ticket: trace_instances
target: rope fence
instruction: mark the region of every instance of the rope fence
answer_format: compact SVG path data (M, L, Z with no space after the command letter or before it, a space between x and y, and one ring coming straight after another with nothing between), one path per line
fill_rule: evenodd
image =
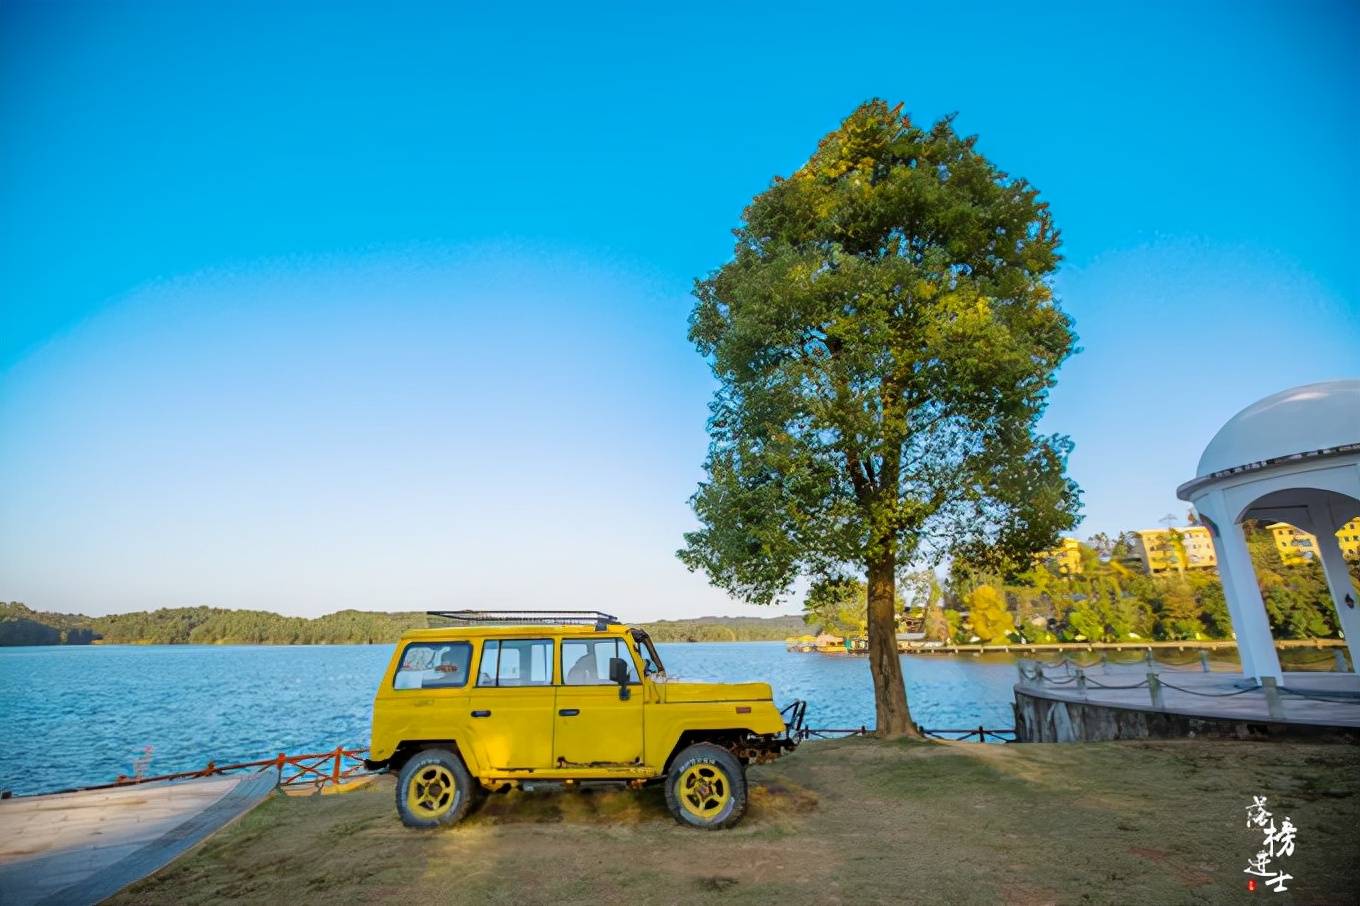
M1027 660L1046 670L1070 670L1074 668L1088 670L1094 667L1125 667L1143 664L1176 669L1192 669L1197 665L1205 672L1211 672L1209 668L1210 654L1205 650L1186 660L1170 661L1154 655L1154 649L1148 649L1144 656L1130 660L1117 659L1104 653L1091 660L1083 661L1064 656L1059 661L1050 662L1033 659ZM1331 664L1334 672L1351 672L1342 650L1338 649L1332 653L1312 660L1290 662L1289 667L1312 668L1327 664Z
M1146 679L1134 684L1105 684L1088 678L1086 683L1095 688L1114 690L1124 690L1148 687L1150 683Z
M1249 687L1231 692L1223 693L1215 693L1201 692L1173 685L1164 681L1160 684L1164 687L1190 695L1209 698L1225 698L1260 691L1258 688Z
M1360 705L1360 696L1342 698L1338 697L1330 697L1313 693L1292 689L1285 687L1279 687L1280 693L1311 700L1342 704Z

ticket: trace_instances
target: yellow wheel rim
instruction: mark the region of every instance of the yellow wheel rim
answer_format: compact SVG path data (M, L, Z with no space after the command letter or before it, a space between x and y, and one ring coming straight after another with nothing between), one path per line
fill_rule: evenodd
M708 820L720 815L731 799L730 782L725 772L717 765L704 763L691 766L681 774L677 790L678 798L685 811L698 818Z
M429 819L437 818L445 814L454 804L457 794L456 783L450 770L442 765L432 764L421 768L412 775L409 782L406 797L408 808L419 817Z

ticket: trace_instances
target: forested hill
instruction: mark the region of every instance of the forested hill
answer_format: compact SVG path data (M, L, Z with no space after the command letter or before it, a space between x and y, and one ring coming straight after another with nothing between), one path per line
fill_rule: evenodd
M394 641L404 630L427 626L424 612L387 613L346 610L316 618L290 617L264 611L220 609L205 606L173 608L96 617L38 612L18 603L0 604L0 645L89 644L96 641L108 644L286 644L368 643Z
M93 644L331 644L392 642L408 629L427 626L425 612L374 612L346 610L316 618L290 617L263 611L194 607L173 608L97 617L34 611L20 602L0 603L0 646ZM775 640L806 632L801 617L712 617L641 624L659 641L708 641Z
M767 641L780 640L805 634L809 631L801 615L767 617L725 617L711 616L680 620L665 620L639 624L657 642L742 641Z

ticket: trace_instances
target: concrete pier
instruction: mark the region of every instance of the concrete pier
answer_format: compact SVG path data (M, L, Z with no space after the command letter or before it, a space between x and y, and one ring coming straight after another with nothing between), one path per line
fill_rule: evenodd
M21 797L0 801L0 902L6 906L41 904L72 906L97 903L165 865L266 798L274 788L278 776L272 771L41 796Z

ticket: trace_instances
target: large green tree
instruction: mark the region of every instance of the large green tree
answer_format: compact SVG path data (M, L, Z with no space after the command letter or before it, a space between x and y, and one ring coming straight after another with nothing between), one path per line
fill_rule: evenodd
M804 602L803 621L821 632L827 632L848 637L855 637L864 634L867 622L867 589L862 582L855 580L841 580L828 582L818 582L810 588Z
M731 261L697 283L689 334L720 382L711 409L707 474L691 501L702 527L686 535L680 559L741 600L766 604L788 596L800 576L823 582L864 576L868 587L868 639L879 735L914 735L894 633L894 591L899 569L950 553L1007 552L1019 558L1054 542L1058 532L1073 525L1080 492L1064 475L1067 438L1035 434L1056 369L1074 348L1070 321L1055 302L1048 280L1058 263L1059 235L1034 187L997 169L946 118L927 129L876 99L857 108L792 177L777 179L746 208Z

